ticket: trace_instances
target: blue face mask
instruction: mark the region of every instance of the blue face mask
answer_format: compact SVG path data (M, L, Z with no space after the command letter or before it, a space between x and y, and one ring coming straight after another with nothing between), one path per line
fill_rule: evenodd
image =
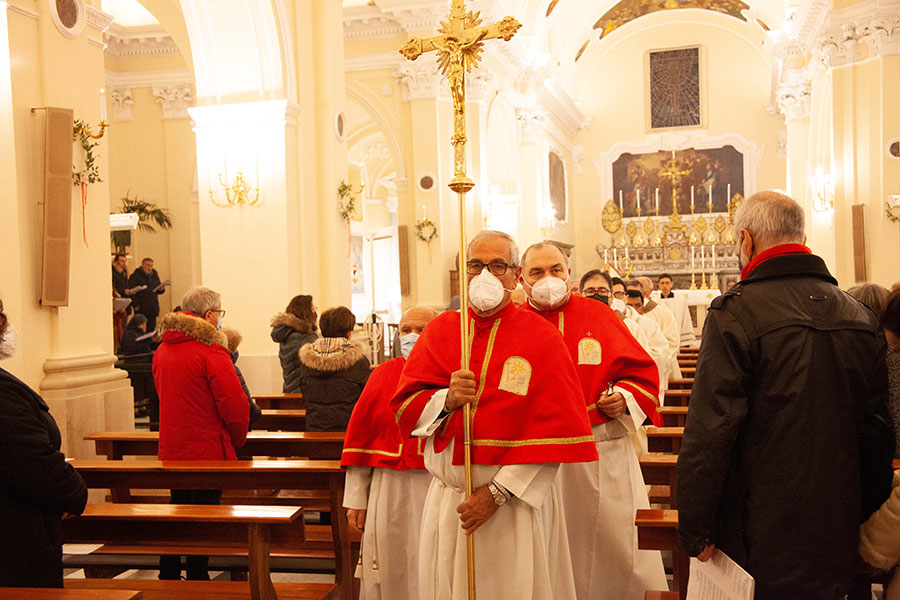
M401 353L404 358L408 358L408 357L420 335L421 334L413 332L400 336Z

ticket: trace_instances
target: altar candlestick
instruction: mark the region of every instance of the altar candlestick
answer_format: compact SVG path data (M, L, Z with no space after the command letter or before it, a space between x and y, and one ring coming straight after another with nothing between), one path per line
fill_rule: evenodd
M620 210L624 216L623 199L623 192L621 189L619 195L619 200Z
M691 186L691 208L693 212L694 206L694 186Z
M726 201L727 206L730 205L731 199L731 187L730 183L728 184L727 185L727 196Z
M716 248L715 244L712 244L711 252L712 254L712 267L713 273L715 273L716 267Z
M711 215L713 210L712 201L713 203L712 194L712 186L710 183L708 186L708 198L709 212Z
M100 122L107 122L107 109L105 89L101 88L99 91L100 101Z
M625 249L625 258L628 259L629 257L629 250L627 246Z
M423 204L423 220L427 220L427 205Z
M659 189L658 186L655 190L655 203L656 213L658 216L659 210Z
M693 274L695 267L695 246L691 245L691 270Z
M604 266L608 266L609 265L608 256L608 249L605 249L604 252Z
M617 248L614 248L614 262L617 269L618 267Z
M701 269L704 273L705 271L705 246L701 244Z

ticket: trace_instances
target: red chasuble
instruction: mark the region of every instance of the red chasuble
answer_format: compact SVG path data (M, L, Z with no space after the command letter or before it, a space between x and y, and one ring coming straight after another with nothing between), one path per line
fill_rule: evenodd
M561 332L579 377L588 414L592 425L603 424L611 419L597 409L597 401L611 383L631 392L639 406L655 425L662 426L662 419L658 414L659 376L656 364L630 332L622 320L605 304L591 299L573 295L558 309L547 311L538 311L527 302L518 310L539 315Z
M424 440L417 438L402 438L389 403L396 390L405 361L401 356L379 366L372 372L352 413L346 432L341 462L342 466L348 465L387 468L397 470L424 469Z
M557 331L536 315L518 310L511 304L489 319L480 317L470 310L470 370L476 374L477 386L473 417L472 463L485 465L503 465L548 462L584 462L598 459L574 366ZM445 312L430 322L418 340L404 367L396 393L391 403L402 435L410 435L428 400L437 390L449 387L451 374L460 369L460 312ZM463 465L463 409L457 409L446 418L434 435L434 450L441 453L455 438L453 464Z

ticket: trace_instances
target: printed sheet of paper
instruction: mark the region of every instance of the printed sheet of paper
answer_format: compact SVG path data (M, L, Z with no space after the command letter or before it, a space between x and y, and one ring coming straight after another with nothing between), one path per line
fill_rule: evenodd
M164 280L166 281L162 282L151 291L156 292L172 284L170 280Z
M153 337L155 333L156 332L152 331L140 336L139 336L134 340L137 341L142 341L146 339L149 339Z
M132 299L128 298L113 298L113 311L119 311L124 310L132 303Z
M722 551L716 551L715 555L708 561L704 563L695 558L691 558L690 565L690 574L686 600L752 600L754 596L755 581L749 574Z

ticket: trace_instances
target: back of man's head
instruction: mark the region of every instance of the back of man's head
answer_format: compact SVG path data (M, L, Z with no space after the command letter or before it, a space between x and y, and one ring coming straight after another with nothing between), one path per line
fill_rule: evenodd
M797 202L788 196L779 192L769 190L756 193L742 203L735 216L735 233L738 238L741 230L747 230L753 239L756 253L780 244L795 243L805 243L805 220L803 210Z
M182 299L181 305L183 310L204 318L208 311L219 309L221 305L221 295L210 288L201 286L195 286L187 290Z
M651 293L653 289L653 285L652 281L649 277L644 276L636 278L645 297Z

